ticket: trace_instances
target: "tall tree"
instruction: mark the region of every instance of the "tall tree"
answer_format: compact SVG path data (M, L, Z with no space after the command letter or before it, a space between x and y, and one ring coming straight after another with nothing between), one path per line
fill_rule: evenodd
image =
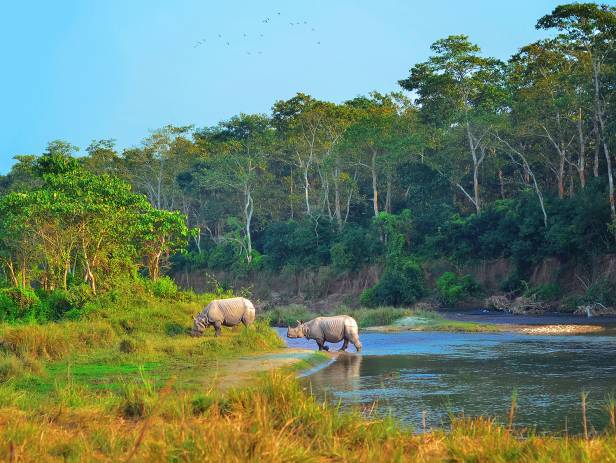
M503 63L496 59L481 57L479 47L471 43L466 35L455 35L436 41L430 48L436 53L425 62L416 65L411 69L409 77L398 82L405 89L417 93L417 100L426 121L450 132L463 131L472 163L472 175L473 195L469 194L460 182L455 182L458 187L473 204L478 214L481 210L481 202L479 172L488 152L492 120L504 104Z

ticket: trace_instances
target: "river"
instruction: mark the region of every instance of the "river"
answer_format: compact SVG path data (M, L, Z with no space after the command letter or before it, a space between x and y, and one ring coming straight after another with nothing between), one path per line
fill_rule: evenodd
M423 415L428 428L447 427L450 415L489 416L505 423L514 390L517 396L516 426L532 428L539 432L579 432L581 428L581 406L580 393L588 392L588 418L591 428L602 430L608 422L606 403L610 394L616 393L616 335L539 336L505 332L493 333L406 332L387 333L363 331L360 335L364 347L361 355L346 355L302 378L302 383L321 400L326 399L340 404L342 408L358 407L365 412L372 409L381 414L390 413L421 431ZM314 341L284 338L290 347L316 348ZM285 329L278 332L284 337Z

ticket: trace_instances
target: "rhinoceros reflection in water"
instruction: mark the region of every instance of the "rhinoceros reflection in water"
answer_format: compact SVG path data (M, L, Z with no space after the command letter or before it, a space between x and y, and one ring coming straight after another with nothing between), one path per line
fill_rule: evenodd
M308 377L308 380L315 389L323 390L330 389L341 391L353 391L359 389L360 371L362 359L361 355L354 354L340 353L334 363Z

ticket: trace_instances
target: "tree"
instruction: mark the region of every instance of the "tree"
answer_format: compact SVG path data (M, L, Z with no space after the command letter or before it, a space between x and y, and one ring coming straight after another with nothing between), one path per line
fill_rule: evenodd
M252 226L255 209L255 192L268 171L266 166L273 140L273 132L269 120L266 116L241 114L241 115L208 130L207 135L215 145L215 153L207 167L202 173L201 182L204 188L240 195L244 228L244 239L238 243L245 252L246 259L249 264L252 260L253 255L252 234ZM201 136L206 136L204 131Z
M417 92L417 100L426 121L444 129L448 132L456 132L463 129L472 163L472 173L473 195L469 194L460 182L454 182L475 207L478 214L481 210L479 171L488 153L491 125L494 117L504 104L503 65L499 60L479 56L480 48L470 42L466 35L455 35L436 41L430 48L436 53L425 62L416 65L411 69L409 77L398 82L405 90Z
M590 72L589 79L591 83L594 103L594 115L597 125L597 140L603 148L607 169L610 208L613 220L616 219L616 201L615 197L611 155L610 156L608 129L609 101L607 94L609 86L607 79L608 69L613 69L616 37L616 7L591 3L567 4L556 7L551 13L540 18L536 25L537 29L555 29L562 33L559 36L573 54L579 54L590 62Z

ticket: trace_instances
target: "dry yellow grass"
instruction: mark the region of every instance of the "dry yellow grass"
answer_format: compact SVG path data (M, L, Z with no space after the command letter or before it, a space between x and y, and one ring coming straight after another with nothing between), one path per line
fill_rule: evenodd
M580 461L603 462L616 461L616 443L612 435L599 436L587 441L583 439L529 436L523 438L488 419L455 419L450 432L435 431L424 435L415 434L391 420L366 420L358 414L342 414L306 395L291 375L272 373L261 379L256 387L232 391L226 396L211 397L204 407L195 407L195 396L173 390L168 384L166 394L156 394L146 416L139 419L126 419L120 408L92 400L91 404L70 408L56 403L44 412L10 407L0 409L0 456L3 461L146 461L150 462L177 461L283 462L302 461L376 461L380 462L401 461L425 462L448 461L503 462L513 461L576 462Z

